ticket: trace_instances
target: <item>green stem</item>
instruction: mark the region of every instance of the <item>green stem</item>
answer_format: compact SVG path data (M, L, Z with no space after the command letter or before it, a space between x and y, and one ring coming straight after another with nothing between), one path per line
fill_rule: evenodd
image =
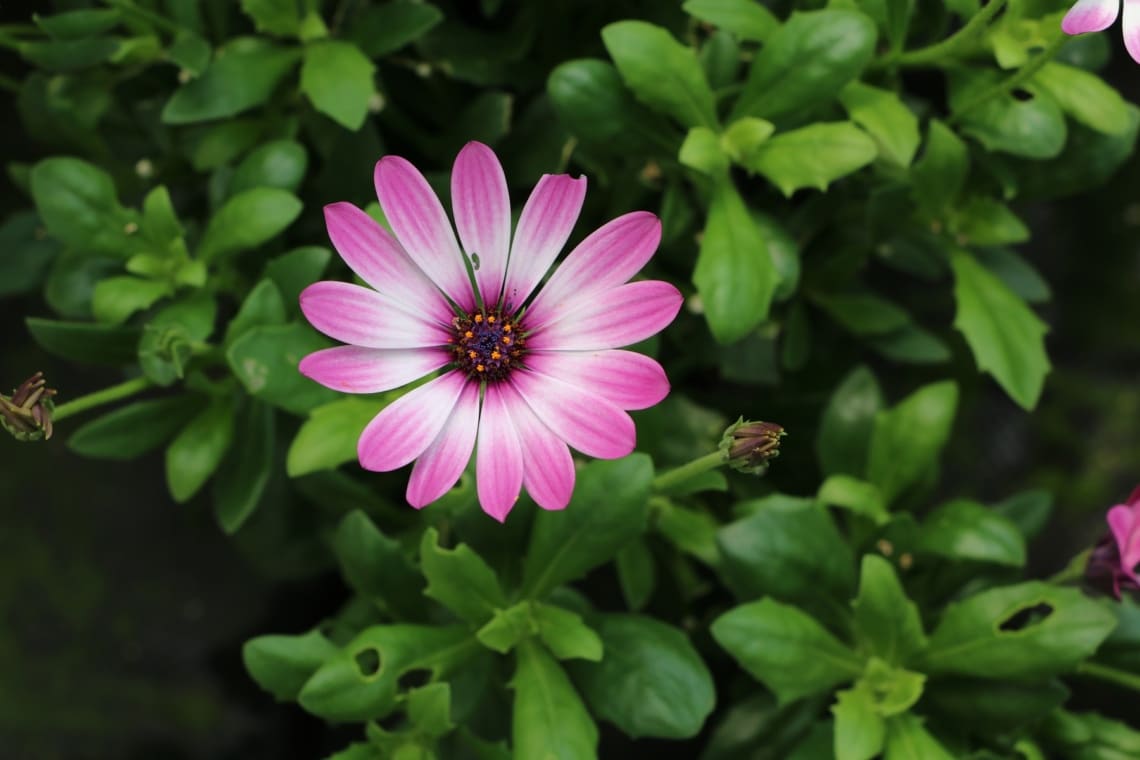
M134 378L56 406L52 414L52 421L56 422L96 407L132 396L154 385L153 381L144 375Z
M1005 6L1005 0L991 0L988 4L984 7L960 29L948 38L937 43L884 60L881 65L920 66L935 64L952 57L962 48L972 41L975 36L985 29L989 22Z
M1085 675L1105 681L1140 692L1140 675L1139 675L1089 661L1078 664L1076 672Z
M1010 76L978 94L953 110L954 114L950 120L952 123L958 121L962 115L994 97L1005 95L1023 84L1031 78L1052 59L1068 39L1065 35L1060 35L1023 66Z
M717 450L657 476L652 483L653 490L657 492L665 491L678 484L686 481L702 473L723 465L727 462L727 452Z

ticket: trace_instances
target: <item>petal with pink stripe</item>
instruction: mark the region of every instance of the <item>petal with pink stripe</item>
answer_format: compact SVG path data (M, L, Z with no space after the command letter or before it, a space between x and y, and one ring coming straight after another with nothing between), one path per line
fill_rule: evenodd
M532 350L596 350L626 346L652 336L672 322L681 307L683 299L677 288L669 283L651 280L625 284L587 299L577 299L569 303L563 313L550 314L550 322L535 325L528 322L528 347Z
M458 372L449 372L420 387L414 389L385 408L366 426L358 441L358 457L362 468L375 471L390 471L406 465L424 452L440 433L456 405L458 398L469 381Z
M502 523L518 499L523 479L523 455L518 435L513 424L500 383L493 383L486 386L479 426L476 459L476 482L481 509Z
M574 179L567 175L544 175L532 192L520 216L511 248L504 293L504 302L510 308L518 308L526 300L548 270L568 239L582 207L587 185L585 177Z
M506 270L510 243L511 221L510 200L505 176L500 163L492 150L480 142L469 142L456 157L451 179L451 193L453 210L460 241L464 250L472 260L475 279L485 304L492 306L498 302Z
M421 508L441 497L458 481L469 461L474 448L479 418L479 386L474 383L466 383L445 425L435 439L417 459L413 468L406 491L406 500L415 508Z
M567 445L537 418L521 395L509 383L499 383L506 399L512 421L518 434L523 453L523 484L530 496L541 508L549 510L561 510L567 505L572 495L575 481L574 464Z
M440 346L446 343L450 332L424 315L408 313L394 301L371 289L349 283L322 280L309 286L300 295L300 307L306 318L316 329L335 340L363 347L394 349Z
M372 218L351 203L342 202L326 205L324 211L329 237L340 256L357 275L375 290L396 301L410 311L425 311L435 319L445 324L450 322L452 311L442 294L402 249L394 238Z
M438 287L464 310L470 311L474 308L475 300L465 266L449 221L440 201L421 173L405 159L395 156L386 156L377 163L374 176L377 195L387 220L401 245L411 258Z
M1140 0L1124 0L1122 24L1124 44L1130 56L1135 62L1140 63Z
M630 213L613 220L592 233L576 247L557 268L535 298L528 311L536 324L548 321L549 317L565 308L566 303L608 290L625 283L642 269L656 250L661 238L661 223L656 216L648 212L641 211Z
M354 346L339 346L314 352L301 359L299 366L300 373L329 388L346 393L377 393L400 387L448 364L453 359L447 351L437 348L415 349L377 349Z
M1120 0L1078 0L1063 18L1061 26L1064 32L1071 35L1104 30L1114 22L1120 9ZM1135 4L1136 0L1125 0L1126 16L1128 4Z
M587 392L597 394L624 410L635 410L649 408L665 398L671 388L661 365L651 358L637 352L618 350L592 351L563 351L533 352L527 356L527 366L534 371L576 386Z
M538 418L568 445L590 456L603 459L618 458L630 454L636 443L635 425L629 415L612 403L577 387L549 377L526 371L513 372L508 380L521 395Z

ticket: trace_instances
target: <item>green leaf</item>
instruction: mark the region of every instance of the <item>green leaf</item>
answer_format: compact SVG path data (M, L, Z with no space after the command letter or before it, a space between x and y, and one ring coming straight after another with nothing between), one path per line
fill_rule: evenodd
M868 292L836 293L821 293L814 294L814 301L826 311L843 327L858 336L871 336L891 332L904 326L910 322L910 317L905 311L893 303Z
M1048 283L1034 267L1017 253L1007 248L981 248L973 251L974 257L988 270L999 278L1015 295L1029 303L1041 303L1049 301L1052 297L1051 289Z
M934 510L924 519L918 537L917 549L928 554L954 559L987 562L1016 567L1024 566L1026 559L1025 540L1016 525L1000 515L973 501L959 499L947 503Z
M732 343L744 337L768 315L771 302L779 277L763 236L736 189L729 180L725 179L715 185L704 232L692 280L697 289L710 330L719 343Z
M30 189L40 217L50 233L66 245L80 251L127 259L134 247L129 230L135 225L137 214L122 207L118 202L115 186L110 176L102 169L79 159L64 157L52 157L39 162L32 169L30 175Z
M925 147L922 156L914 164L910 172L914 195L918 203L928 214L938 215L955 202L964 184L969 171L969 152L965 143L944 123L933 118L929 123Z
M867 553L862 560L859 591L853 603L855 635L861 651L874 655L893 665L907 664L911 657L925 648L927 643L918 608L907 596L892 565L884 558Z
M869 448L876 415L882 409L884 401L876 379L867 367L859 366L850 372L834 392L824 412L816 447L822 470L828 474L842 473L862 478L865 474Z
M722 149L738 164L745 165L754 158L759 148L775 132L775 126L769 121L753 117L745 117L732 123L722 134L720 138Z
M25 322L33 338L46 352L77 362L119 365L134 363L140 335L139 328L52 320L30 317Z
M708 513L672 504L657 517L656 528L667 540L680 550L695 557L711 567L719 564L719 551L716 544L716 535L719 525L716 519Z
M885 717L889 717L905 712L915 705L922 696L926 679L925 675L889 665L878 657L871 657L867 662L865 671L856 684L856 688L865 690L871 697L877 713Z
M67 441L68 447L81 455L99 459L118 460L131 460L159 446L185 425L195 411L200 410L202 398L195 395L182 395L174 397L141 401L122 407L83 424Z
M121 324L135 312L148 308L164 297L172 293L172 289L168 283L140 278L127 275L101 280L95 287L92 300L92 307L95 318L99 321L110 324Z
M299 294L305 287L319 280L333 256L327 248L319 246L305 246L293 250L270 261L265 267L265 275L276 283L284 301L288 313L294 316L299 316Z
M643 539L635 539L620 550L616 558L616 567L620 586L628 607L635 611L642 609L651 597L656 582L655 565L652 553Z
M769 497L739 505L740 510L754 513L723 526L718 532L717 541L722 559L721 567L726 583L739 597L748 598L770 595L783 600L808 602L826 595L843 600L849 599L854 585L852 552L840 535L827 511L811 500L792 500Z
M306 325L290 323L285 325L274 325L254 327L235 340L226 352L226 359L235 375L250 394L292 413L303 414L320 405L336 398L336 393L319 385L300 374L297 368L301 357L329 346L329 342Z
M879 152L870 137L851 122L818 123L776 135L759 146L744 165L750 170L761 173L787 196L802 188L816 188L824 192L831 182L854 172L872 162Z
M873 87L854 80L839 93L839 98L850 119L868 132L878 144L880 155L895 164L904 168L909 166L919 146L920 138L917 117L894 92Z
M934 364L948 361L951 357L951 352L944 342L929 332L911 322L898 329L884 334L870 336L865 339L868 346L884 356L901 363L924 364Z
M629 541L643 532L647 521L649 488L654 473L649 458L643 454L636 454L617 460L592 462L578 472L575 492L567 508L557 512L543 511L535 516L535 522L523 567L522 595L529 598L539 597L560 584L576 579L595 567L611 559Z
M682 6L683 10L691 16L731 32L739 39L764 42L779 26L779 21L768 9L752 0L686 0Z
M924 728L922 720L916 716L908 713L891 717L887 722L887 734L883 758L887 760L953 760L954 756L933 736Z
M57 40L41 42L9 42L23 58L38 67L53 72L73 72L97 66L113 58L120 49L120 40L108 37L98 37L79 40Z
M925 386L904 399L891 409L876 413L868 460L867 480L877 485L889 503L936 466L942 449L948 440L955 416L958 398L958 387L950 380Z
M292 36L297 34L301 19L297 0L241 0L242 11L254 21L255 28L260 32L281 36Z
M232 197L210 218L198 249L198 257L207 262L211 262L225 256L259 246L281 233L299 216L303 204L290 192L278 188L260 187L242 192Z
M537 624L533 612L534 603L524 600L504 609L495 609L491 619L476 631L476 638L482 645L501 654L509 653L522 642L534 636L537 632Z
M275 466L276 420L273 408L255 400L249 400L237 422L237 436L241 444L234 453L223 462L214 483L214 504L216 517L223 531L228 535L235 533L255 511L267 487Z
M513 751L516 758L541 758L545 760L589 760L597 756L598 732L595 724L561 666L537 643L530 641L521 643L517 651L517 667L510 684L515 693L512 726Z
M781 706L801 697L826 691L837 685L857 678L863 670L863 664L854 652L838 640L813 618L798 608L767 598L738 606L714 620L710 628L713 638L747 671L775 693Z
M1027 540L1036 537L1046 526L1053 507L1053 494L1045 490L1029 490L1015 494L992 506L994 512L1012 522Z
M384 4L367 8L351 26L348 32L352 39L369 58L377 58L392 52L416 40L443 20L443 14L432 4L415 0L395 0Z
M455 726L451 719L451 686L445 682L438 682L408 692L406 710L409 721L418 731L431 737L440 737L451 731Z
M950 73L950 105L961 126L962 132L976 139L989 151L1002 152L1034 159L1047 159L1057 156L1063 149L1068 134L1062 110L1048 95L1041 93L1026 99L1020 98L1009 92L983 99L983 93L998 85L1004 74L997 71L975 71L960 69Z
M842 507L855 514L861 515L871 520L877 525L882 525L889 521L889 515L886 503L876 485L841 473L828 476L821 485L817 494L817 500L824 504Z
M229 194L233 196L257 187L268 187L295 192L304 178L308 163L306 151L303 145L296 141L283 139L266 142L255 149L239 164L230 181Z
M120 10L113 9L83 9L64 12L43 17L37 13L32 14L35 24L51 37L58 40L73 40L96 36L117 26L121 19Z
M285 308L281 295L276 286L270 279L263 279L250 290L238 311L227 327L224 341L227 346L247 331L259 326L284 324L286 320Z
M833 99L845 85L858 77L873 55L876 38L875 24L865 15L855 10L831 9L818 11L793 13L786 23L771 35L755 58L743 91L733 111L731 121L743 116L757 116L770 119L796 113Z
M992 679L1041 677L1067 672L1093 653L1116 625L1115 616L1103 606L1075 589L1061 588L1034 581L987 590L948 607L930 638L929 646L916 666L930 674L952 673Z
M22 294L40 289L48 274L49 268L59 252L61 246L55 241L44 237L38 216L30 210L13 213L4 219L0 227L0 268L6 275L0 283L0 297Z
M954 212L948 221L955 238L963 245L975 245L982 246L1012 244L1028 241L1030 234L1029 228L1003 203L989 196L970 196Z
M1042 90L1076 121L1102 133L1113 135L1125 135L1132 127L1132 117L1127 103L1116 90L1107 84L1097 75L1075 67L1056 62L1047 62L1030 80L1033 86Z
M166 306L157 313L144 328L142 337L138 343L137 358L144 373L159 385L167 386L184 376L188 364L192 359L197 348L213 331L217 308L212 296L207 291L198 291Z
M571 666L571 673L594 714L612 723L632 738L649 737L672 739L690 738L698 734L715 704L714 684L710 672L684 633L678 629L647 616L623 614L607 614L598 617L598 627L606 655L597 663L576 663Z
M227 166L241 155L254 148L263 136L263 126L260 121L252 118L237 118L185 130L188 132L186 151L193 167L200 171L207 171Z
M1042 681L998 681L987 679L955 677L942 677L930 683L923 696L924 706L953 724L968 725L979 734L999 734L1020 732L1029 724L1037 724L1064 703L1070 695L1068 689L1057 679Z
M1047 327L1004 283L982 266L968 253L956 249L951 255L951 265L954 272L957 309L954 325L962 332L974 355L980 370L990 373L1010 396L1025 409L1035 408L1051 365L1045 351L1044 338Z
M869 760L879 754L882 749L886 736L886 725L882 716L878 714L872 697L866 689L853 688L837 692L837 701L831 708L835 721L834 752L836 760Z
M421 571L428 582L423 594L435 599L464 620L480 625L486 622L496 610L507 607L506 597L493 571L477 553L464 543L451 550L440 548L438 541L439 537L435 528L429 528L424 534L420 546Z
M180 29L175 35L165 54L171 62L195 76L201 75L209 66L212 50L208 42L196 33L186 29Z
M359 722L377 719L389 714L396 706L400 679L411 671L429 671L433 681L477 652L479 648L464 625L447 627L405 624L371 626L365 629L335 655L325 661L305 684L298 697L301 706L309 712L328 721Z
M369 101L374 93L373 78L374 65L354 44L336 40L322 40L306 45L301 72L300 88L316 109L349 130L356 131L364 124L368 111Z
M221 463L233 440L234 424L231 398L219 397L211 400L208 406L182 429L167 447L165 455L165 467L166 479L171 495L176 502L183 503L191 499L214 473Z
M323 663L337 653L337 648L316 629L301 635L269 635L257 637L246 642L242 648L242 659L249 674L263 689L269 692L279 701L295 701L304 684Z
M236 38L218 51L214 59L202 74L179 88L166 104L161 115L163 123L178 125L231 117L266 102L280 83L295 66L300 54L297 49L276 47L254 38Z
M391 401L399 395L390 393L378 398L343 398L312 409L307 420L302 424L289 448L286 459L286 472L291 477L297 477L318 471L331 469L357 459L357 442L366 425Z
M350 586L386 610L405 619L420 617L424 606L422 596L424 580L406 555L400 543L381 532L363 511L356 509L345 515L338 524L331 543L346 580Z
M607 25L602 31L603 41L624 81L638 99L651 108L665 113L686 127L703 126L713 128L718 126L714 97L693 50L681 44L665 29L643 21L623 21Z
M916 0L859 0L858 4L866 13L872 17L885 33L892 52L900 52L904 45L910 20L915 8ZM951 8L953 0L946 5ZM970 15L978 11L975 7Z
M690 129L686 138L680 149L678 156L680 163L705 174L716 177L728 170L729 161L728 157L722 149L718 135L710 129L702 126Z
M603 644L598 634L586 624L578 614L557 606L532 602L531 609L539 637L553 655L560 660L571 659L581 659L593 662L597 662L603 659Z

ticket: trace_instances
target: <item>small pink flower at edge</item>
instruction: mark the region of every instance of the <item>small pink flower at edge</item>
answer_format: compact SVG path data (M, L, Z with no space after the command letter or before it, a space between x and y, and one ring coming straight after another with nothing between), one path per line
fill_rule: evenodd
M1140 577L1137 573L1137 567L1140 563L1140 487L1136 487L1125 504L1113 506L1108 512L1106 518L1111 534L1097 543L1090 556L1086 574L1090 579L1110 582L1114 596L1119 598L1121 588L1140 589Z
M483 511L503 522L524 488L541 508L564 509L574 489L575 471L569 447L603 460L628 455L635 447L635 426L626 411L651 407L667 396L669 385L661 365L644 355L619 349L654 335L674 320L683 300L675 286L661 281L628 282L654 254L661 237L661 222L649 212L632 212L607 223L584 239L540 287L542 279L567 241L584 201L586 179L544 174L526 202L512 237L510 203L503 169L491 148L472 141L457 155L451 178L452 209L459 242L441 203L420 172L402 157L386 156L377 163L374 176L378 199L395 236L351 203L335 203L324 208L330 240L345 262L369 287L329 280L312 284L300 296L301 309L314 328L347 345L317 351L300 361L301 373L342 393L376 393L396 388L443 368L443 373L390 404L368 424L357 443L360 465L372 471L391 471L414 462L405 497L417 509L437 500L457 482L474 452L477 492Z
M1062 21L1062 31L1071 35L1102 31L1113 24L1123 4L1122 25L1123 37L1127 51L1136 62L1140 63L1140 0L1079 0L1071 8Z

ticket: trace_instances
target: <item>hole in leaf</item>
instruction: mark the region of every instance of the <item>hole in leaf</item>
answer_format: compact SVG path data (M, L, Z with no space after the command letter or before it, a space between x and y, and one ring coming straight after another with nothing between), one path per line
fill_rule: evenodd
M1021 88L1016 88L1011 93L1012 97L1017 100L1023 102L1032 100L1034 97L1033 93Z
M398 687L400 691L405 691L415 689L426 685L431 682L432 674L431 670L423 668L419 668L404 672L398 679Z
M368 678L372 677L379 673L381 666L381 659L379 651L375 647L370 647L357 653L354 658L359 671L363 677Z
M1053 613L1053 607L1046 603L1039 603L1021 609L1006 618L999 626L999 630L1003 632L1016 632L1041 622Z

